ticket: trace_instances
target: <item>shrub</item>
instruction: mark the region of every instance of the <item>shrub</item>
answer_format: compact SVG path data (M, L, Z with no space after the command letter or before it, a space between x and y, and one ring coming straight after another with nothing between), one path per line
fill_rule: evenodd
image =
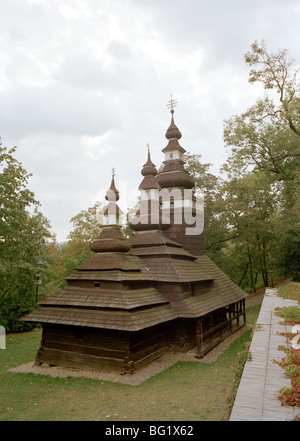
M0 324L5 328L6 332L15 332L26 331L33 328L35 325L27 323L20 321L21 318L33 310L34 308L31 302L27 299L12 297L6 297L1 300L0 307Z
M289 307L277 308L275 310L276 315L280 316L280 317L284 318L284 323L291 325L293 325L297 323L300 323L300 307L296 306L287 306Z
M286 352L286 357L282 358L280 362L276 362L285 369L285 376L291 379L291 387L285 387L280 389L278 397L282 405L291 406L300 406L300 350L295 349L291 348L283 348L284 352Z

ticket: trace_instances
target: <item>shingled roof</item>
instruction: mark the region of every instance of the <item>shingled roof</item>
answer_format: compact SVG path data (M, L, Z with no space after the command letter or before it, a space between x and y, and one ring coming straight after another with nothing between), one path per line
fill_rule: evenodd
M148 154L147 161L143 166L141 173L144 177L139 187L139 190L160 189L160 186L157 181L155 177L157 174L157 170L155 166L151 160L150 153L149 144L148 146Z
M182 245L171 240L160 230L150 232L140 233L129 240L131 248L128 254L140 257L142 262L149 271L154 280L163 282L182 283L190 283L202 281L213 280L212 276L206 268L202 268L196 257L186 251Z
M202 267L209 271L214 277L213 283L209 284L208 288L203 290L198 294L196 290L195 296L190 297L178 302L172 302L171 306L177 317L186 318L195 318L203 316L213 311L224 307L239 301L245 298L245 292L242 290L227 277L207 256L201 256L198 260Z
M146 306L151 306L169 303L167 299L153 287L149 288L137 289L132 290L126 289L105 289L85 288L74 286L68 286L51 296L39 302L40 306L54 306L75 307L79 307L97 309L106 309L111 308L129 310Z
M55 307L46 307L37 309L22 320L40 323L46 323L84 327L104 329L127 331L138 331L168 321L173 320L177 317L168 305L161 305L154 307L149 307L145 309L137 309L132 311L116 309L98 309Z

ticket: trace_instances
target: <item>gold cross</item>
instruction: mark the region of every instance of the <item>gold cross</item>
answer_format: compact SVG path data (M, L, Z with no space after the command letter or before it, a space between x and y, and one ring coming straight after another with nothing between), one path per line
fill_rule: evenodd
M112 175L114 178L115 174L115 168L112 168Z
M173 99L173 95L172 94L170 95L171 97L167 105L168 108L172 110L169 111L172 113L174 113L174 107L178 106L177 105L177 102Z

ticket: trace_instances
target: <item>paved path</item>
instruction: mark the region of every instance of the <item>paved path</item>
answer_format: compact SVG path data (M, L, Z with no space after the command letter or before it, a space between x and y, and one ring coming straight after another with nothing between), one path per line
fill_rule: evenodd
M280 402L277 398L278 391L285 386L290 386L290 380L284 377L284 369L276 363L271 362L274 359L280 361L286 354L276 348L280 345L288 346L287 338L278 333L291 332L292 327L280 324L283 319L275 315L275 308L293 305L298 305L297 301L282 298L276 295L277 289L266 289L257 323L250 346L251 360L246 362L232 411L230 421L290 421L294 419L296 415L300 414L300 407L281 406Z
M246 308L258 305L263 303L262 302L264 297L264 293L265 292L254 295L250 295L247 297L246 298L245 304Z

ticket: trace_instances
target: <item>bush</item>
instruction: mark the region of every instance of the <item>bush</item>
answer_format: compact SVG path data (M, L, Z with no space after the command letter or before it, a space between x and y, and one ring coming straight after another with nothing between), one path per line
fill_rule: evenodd
M32 329L36 325L27 323L19 320L34 309L32 302L27 299L21 298L10 297L6 297L1 300L0 307L0 324L5 328L6 332L17 332L26 331Z
M285 387L280 389L278 398L281 402L282 405L289 406L300 406L300 351L292 348L283 348L284 352L286 353L286 357L282 358L280 362L274 361L280 365L285 371L285 376L291 379L291 387Z
M290 324L291 325L295 325L296 323L300 323L300 307L296 306L290 306L286 307L280 308L275 308L275 314L283 318L284 318L284 323Z

